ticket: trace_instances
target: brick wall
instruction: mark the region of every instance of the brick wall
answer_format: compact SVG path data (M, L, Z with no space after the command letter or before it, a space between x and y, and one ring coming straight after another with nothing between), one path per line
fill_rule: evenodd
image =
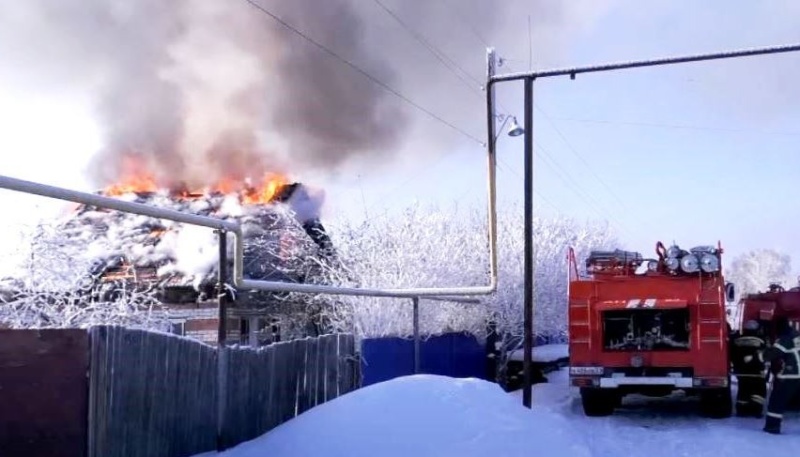
M184 336L198 340L208 344L216 344L218 340L217 336L218 332L218 318L197 318L195 319L187 319L184 323L183 328L184 332ZM231 318L228 322L228 340L238 340L240 336L239 325L239 321Z

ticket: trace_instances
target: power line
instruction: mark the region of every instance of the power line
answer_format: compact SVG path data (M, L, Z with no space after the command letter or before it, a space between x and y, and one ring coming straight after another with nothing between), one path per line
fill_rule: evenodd
M486 145L483 141L446 120L424 107L420 105L360 67L310 37L278 16L259 4L254 0L243 0L264 14L270 17L284 27L307 41L322 51L340 61L403 101L434 119L456 131L462 135L482 145Z
M397 194L400 190L406 187L410 183L418 179L419 175L415 175L403 181L397 186L393 187L391 191L384 193L381 198L378 199L376 203L372 204L367 210L371 211L378 203L384 201L389 196ZM439 167L445 159L453 155L458 150L454 148L451 152L444 154L440 157L433 163L428 163L427 170L431 170Z
M281 25L304 39L319 49L344 63L354 70L366 77L389 92L438 121L467 137L484 146L484 142L414 102L377 78L373 76L364 70L320 43L314 40L298 29L285 21L253 0L244 0L249 4L270 17ZM443 155L437 161L437 165L453 153ZM398 189L404 186L414 179L414 177L404 182ZM428 50L436 55L435 48L431 45ZM383 4L376 0L378 4L391 13ZM403 24L401 20L392 14L394 18ZM423 37L418 37L421 41L426 42ZM374 205L365 210L370 211ZM476 86L474 89L480 91ZM447 65L443 60L443 64Z
M569 174L561 168L557 161L555 161L537 141L536 146L535 155L546 165L551 168L570 190L583 201L591 209L600 217L608 219L610 224L614 225L621 231L631 236L631 233L626 228L621 225L612 222L607 211L601 207L599 203L584 193L582 188L575 182Z
M482 83L457 63L423 37L420 33L412 29L379 0L373 0L396 20L404 29L416 39L449 70L470 89L474 91L481 101L485 101L484 91L481 89ZM502 111L509 113L509 111L499 100L495 101ZM474 86L464 79L462 74L474 82Z
M541 112L549 123L571 151L583 162L594 176L623 207L627 207L618 196L613 191L594 171L582 155L580 155L546 113L534 104L534 107ZM475 30L474 26L462 16L457 13L458 18L470 29L480 41L489 46L485 39ZM529 71L532 64L532 43L531 18L528 14L529 61L528 59ZM507 112L509 111L498 101L500 108ZM375 1L380 4L380 0ZM456 7L455 12L459 11ZM554 162L556 161L551 158Z
M312 38L253 0L244 0L249 4L270 17L284 27L307 41L322 51L340 61L392 94L441 123L484 146L484 142L460 128L442 118L409 98L363 69ZM381 6L432 53L449 69L458 77L463 80L455 69L459 69L471 78L469 74L433 46L418 34L414 33L400 18L379 1L374 0ZM471 29L481 39L476 30Z
M474 88L465 81L462 74L480 84L475 78L427 40L418 32L410 27L390 9L379 0L373 0L421 44L444 66L469 87ZM598 176L585 160L569 142L560 130L544 111L535 106L545 117L570 150L578 157L595 177L621 205L626 206L603 180ZM580 197L591 208L601 217L605 216L596 208L597 202L592 203L586 195L577 190L581 187L573 181L573 185L566 183L568 187ZM472 24L459 14L457 8L455 8L456 15L479 40L488 46L488 42L480 35ZM540 146L538 149L553 163L544 162L556 171L556 167L560 168L557 161L551 157ZM528 19L529 33L529 66L532 65L532 41L529 15ZM558 208L534 190L534 193L558 211ZM474 87L479 97L483 98L483 92ZM571 177L567 171L560 170L570 181ZM505 111L505 107L498 101L498 105ZM560 178L566 182L565 178L559 175Z
M447 55L432 44L419 33L412 29L393 12L379 0L373 0L380 6L398 22L401 26L424 46L435 57L470 89L475 91L476 95L483 101L485 101L484 91L480 88L484 85L480 81ZM499 100L495 102L506 114L508 111ZM474 86L464 79L464 75L476 84Z
M422 36L420 33L413 29L394 12L379 0L373 1L388 14L403 28L422 45L441 63L447 68L471 89L479 88L481 83L459 65ZM465 80L464 76L472 80L477 86L473 86L471 82Z
M750 133L767 135L786 136L800 136L800 132L782 131L768 131L753 129L747 129L724 127L706 126L702 126L682 124L670 124L645 122L610 120L561 117L553 117L553 119L561 121L583 123L611 124L635 126L674 129L698 130L705 131L715 131L735 133Z
M455 17L482 43L488 48L492 47L486 39L480 34L475 26L461 14L459 7L462 5L456 5L449 10L455 13ZM496 102L503 111L507 113L509 112L498 99ZM499 64L502 66L504 62L512 60L517 61L514 59L501 58ZM470 79L477 82L480 85L482 85L478 79L469 75ZM479 96L484 100L483 92L479 91ZM530 52L532 53L532 48Z
M537 144L535 155L539 158L541 162L548 166L552 170L556 172L556 176L566 185L566 187L582 200L586 205L600 216L603 216L603 211L597 202L589 197L583 190L572 178L568 173L564 171L556 161L551 157Z
M550 116L541 109L534 103L534 107L542 114L545 119L551 126L567 147L576 157L578 157L590 172L597 180L616 200L620 205L627 209L627 206L605 181L596 173L583 156L576 150L557 126L551 119Z
M589 171L594 177L622 207L627 209L627 206L605 181L599 176L580 153L575 149L562 132L552 120L549 115L534 102L534 108L542 114L545 119L568 148L575 156L579 158ZM558 162L553 158L539 145L538 146L539 150L549 158L554 164L558 165ZM571 174L562 169L561 171L571 179ZM602 206L597 203L595 200L595 205ZM580 188L576 183L574 186Z
M448 70L471 90L475 92L480 99L483 99L483 91L480 89L481 83L461 66L434 45L419 32L411 27L404 21L392 10L388 7L380 0L373 0L376 4L390 16L408 33L429 52ZM400 184L397 189L404 187L417 177L413 177ZM447 154L438 160L436 166L445 158L452 154ZM475 82L475 86L466 80L465 77ZM464 195L472 191L468 190ZM463 198L463 194L459 199Z
M591 209L596 212L599 216L603 217L603 213L596 201L590 199L568 173L562 169L558 163L545 151L537 141L534 154L538 158L553 171L556 172L556 176L578 197ZM514 168L507 164L505 165L517 176L522 180L522 176L512 169ZM534 193L536 192L535 188Z
M517 172L508 164L504 161L498 157L497 165L503 170L511 173L518 177L520 180L524 181L524 178ZM560 212L560 209L551 201L535 189L534 188L533 193L550 206L556 211Z
M455 15L461 22L467 26L467 27L477 39L487 47L491 47L487 40L480 34L476 27L461 14L460 11L461 4L457 3L448 9L455 14Z
M625 234L631 237L631 232L627 230L624 226L617 224L613 222L595 207L590 204L583 196L575 191L575 189L567 185L579 198L583 199L585 203L599 215L601 219L605 219L608 224L616 229L620 232ZM541 199L559 213L562 211L554 203L535 190L533 193ZM512 169L514 168L507 164L505 164L504 170L509 170L514 174L521 179L524 178ZM501 162L498 157L498 166ZM552 167L549 163L545 162L548 166Z
M482 100L484 100L483 89L481 91L482 83L446 54L435 46L417 31L413 29L394 12L379 0L372 0L378 5L396 21L411 35L421 44L441 63L449 70L470 89L475 91L476 95ZM509 112L501 102L497 101L498 106L505 112ZM465 76L474 82L475 87L463 78ZM472 28L467 20L461 17L462 21L469 27ZM486 42L477 33L473 28L472 30L481 41Z

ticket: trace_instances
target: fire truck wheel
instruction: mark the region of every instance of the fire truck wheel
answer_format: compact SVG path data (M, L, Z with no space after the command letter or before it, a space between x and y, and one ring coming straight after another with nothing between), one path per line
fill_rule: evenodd
M702 392L700 398L700 405L702 414L706 417L719 419L731 417L733 406L730 387L722 389L716 389Z
M619 393L607 391L601 389L585 388L580 389L583 411L586 416L593 417L607 416L613 414L614 410L619 404L620 397Z

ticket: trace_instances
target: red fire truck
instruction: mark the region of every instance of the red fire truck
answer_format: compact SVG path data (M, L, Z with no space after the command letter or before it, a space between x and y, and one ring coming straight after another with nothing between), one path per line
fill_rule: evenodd
M794 328L800 331L800 287L796 286L787 290L778 284L772 283L766 291L744 295L738 303L737 312L734 320L737 328L741 332L745 323L751 320L758 321L769 345L774 342L776 335L775 321L780 317L785 317ZM800 410L800 395L790 400L788 410Z
M656 246L656 258L644 259L640 253L625 251L591 251L586 261L585 275L580 273L574 249L569 250L568 314L569 326L570 384L580 388L584 413L588 416L611 415L626 395L635 393L650 396L666 396L677 390L700 396L703 413L710 417L729 417L732 409L728 350L729 330L725 309L726 294L732 301L733 288L725 284L721 269L722 246L702 246L686 251L677 246L667 248L659 241Z
M752 320L759 322L766 331L765 336L772 340L775 330L773 324L777 317L786 317L794 328L800 331L800 287L794 287L788 290L777 284L770 284L768 291L749 294L743 296L738 305L735 321L740 332L745 322Z

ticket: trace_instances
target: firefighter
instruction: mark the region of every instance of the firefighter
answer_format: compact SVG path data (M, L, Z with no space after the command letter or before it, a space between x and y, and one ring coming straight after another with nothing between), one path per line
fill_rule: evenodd
M736 405L736 415L744 417L762 417L766 393L766 388L764 354L766 343L760 336L758 321L751 320L745 323L741 336L735 335L732 344L731 356L734 374L738 381L738 389Z
M773 386L767 407L767 415L764 428L765 433L780 434L783 415L789 402L800 390L800 334L791 327L788 320L784 316L776 319L776 329L777 335L775 343L767 350L765 359L770 363L770 370L774 376Z

